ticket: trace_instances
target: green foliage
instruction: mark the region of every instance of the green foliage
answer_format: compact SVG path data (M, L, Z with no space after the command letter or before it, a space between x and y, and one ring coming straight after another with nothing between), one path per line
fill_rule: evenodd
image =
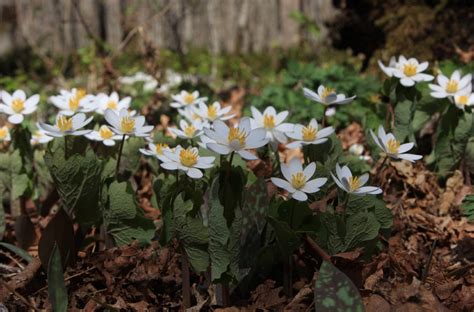
M57 245L54 245L52 252L51 257L48 264L47 277L49 298L53 311L64 312L62 311L67 311L68 303L68 297L64 279L62 262L61 261L61 256Z
M30 262L33 260L32 256L26 251L14 245L3 242L0 242L0 246L1 246L7 249L23 259L29 263Z
M316 311L335 311L339 312L348 311L346 312L353 311L361 312L365 311L363 303L357 288L347 276L330 263L326 261L323 261L315 284L314 293L314 301Z
M470 222L474 221L474 195L469 195L465 197L461 205L461 210L466 217L467 217Z

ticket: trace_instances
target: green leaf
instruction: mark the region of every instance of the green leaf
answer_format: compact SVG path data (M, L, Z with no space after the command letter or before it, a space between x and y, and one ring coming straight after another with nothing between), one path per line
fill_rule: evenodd
M405 100L396 104L394 112L395 116L395 126L394 133L396 137L400 142L404 142L407 138L413 134L413 130L412 125L414 110L415 105L413 101L409 100Z
M272 217L267 217L267 221L272 227L275 233L277 241L279 247L281 252L286 258L290 256L293 252L300 244L300 240L298 236L289 226L287 222L280 221Z
M382 229L389 229L392 227L393 223L393 218L391 210L387 208L386 204L383 200L377 199L376 199L374 207L374 214L376 219L380 225L381 230Z
M463 213L468 219L470 222L474 221L474 195L469 195L465 197L462 203L460 208Z
M0 242L0 246L1 246L9 250L17 255L29 263L30 262L31 262L33 258L32 257L28 252L14 245L3 242Z
M53 311L58 312L67 311L68 303L68 299L67 290L65 286L61 256L57 245L54 245L50 259L48 265L47 275L48 287L49 298Z
M6 226L4 209L3 204L3 198L4 190L3 186L0 185L0 240L4 239L3 238L3 235L5 231L5 226Z
M155 234L156 229L153 223L153 221L147 218L140 214L136 214L135 219L127 219L121 220L117 223L109 224L107 230L110 235L114 238L116 244L119 246L130 244L132 241L137 240L141 246L149 245Z
M364 306L358 290L349 278L330 263L326 261L323 261L319 273L319 275L315 283L314 296L315 310L325 312L364 312Z
M321 214L321 220L323 225L327 232L327 248L330 254L334 254L342 252L345 250L343 236L344 235L341 230L342 221L340 220L338 216L333 213L329 212L324 212L326 213ZM317 241L320 241L319 237Z
M12 177L12 188L11 199L14 200L25 194L30 186L30 180L27 174L23 173L25 174L13 174Z
M366 212L359 212L348 217L346 221L346 234L344 240L344 250L350 250L358 246L363 242L368 241L375 238L378 234L380 229L380 225L377 221L374 214Z
M123 182L113 181L108 188L108 204L106 209L104 209L104 220L108 223L116 223L123 220L130 219L134 219L137 214L138 205L135 198L135 194L129 182Z

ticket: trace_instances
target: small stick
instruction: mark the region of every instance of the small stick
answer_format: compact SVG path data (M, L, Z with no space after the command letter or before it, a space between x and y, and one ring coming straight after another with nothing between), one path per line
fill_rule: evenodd
M423 272L422 277L422 283L426 283L425 282L428 276L431 265L434 252L437 243L437 239L435 239L432 244L430 252L428 261L426 266Z
M35 311L41 311L38 309L34 306L26 299L13 288L5 282L2 280L0 280L0 281L5 288L12 293L17 297L25 304Z
M317 254L324 260L328 262L332 263L331 258L312 238L305 234L303 237L303 239L307 245L311 250Z
M187 257L185 253L183 253L181 257L182 269L182 290L183 302L184 308L190 308L191 306L191 293L190 278L189 265Z
M118 155L116 167L116 177L118 177L118 175L120 167L121 158L124 144L126 136L126 134L124 134L121 141L119 149L119 153Z

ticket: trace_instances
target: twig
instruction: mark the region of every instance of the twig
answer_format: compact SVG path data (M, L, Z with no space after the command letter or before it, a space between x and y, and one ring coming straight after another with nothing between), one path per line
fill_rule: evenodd
M306 234L304 234L303 239L307 245L311 250L317 254L324 260L328 262L332 263L331 257L310 237Z
M72 2L73 6L82 25L88 35L94 42L99 48L102 52L104 49L104 45L101 39L93 33L89 26L89 25L83 16L81 11L80 10L79 5L79 1L77 0L73 0Z
M35 311L41 311L38 309L34 306L25 298L20 294L13 288L4 281L2 280L0 281L3 286L4 287L9 291L12 293L25 304Z
M18 260L13 257L8 253L3 251L0 251L0 255L1 254L7 257L14 262L22 269L24 269L24 267Z
M182 267L182 290L183 302L184 308L190 308L191 306L191 295L190 278L189 265L188 261L187 256L184 252L181 257Z
M430 252L428 261L426 266L423 272L421 282L424 284L428 276L430 269L434 252L437 243L437 239L435 239L432 244Z

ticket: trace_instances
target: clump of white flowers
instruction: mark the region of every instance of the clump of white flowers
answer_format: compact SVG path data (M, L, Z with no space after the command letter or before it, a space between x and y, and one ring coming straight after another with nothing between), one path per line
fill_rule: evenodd
M27 98L26 93L22 90L17 90L12 94L7 93L9 92L4 91L0 93L0 111L8 115L8 121L13 124L20 124L24 119L24 115L29 115L36 111L40 98L37 94Z
M455 70L449 78L443 74L439 74L436 79L439 84L429 84L429 87L432 91L431 96L435 98L445 98L457 96L467 95L471 93L472 89L472 85L471 81L472 79L472 75L468 74L462 77L460 70Z

